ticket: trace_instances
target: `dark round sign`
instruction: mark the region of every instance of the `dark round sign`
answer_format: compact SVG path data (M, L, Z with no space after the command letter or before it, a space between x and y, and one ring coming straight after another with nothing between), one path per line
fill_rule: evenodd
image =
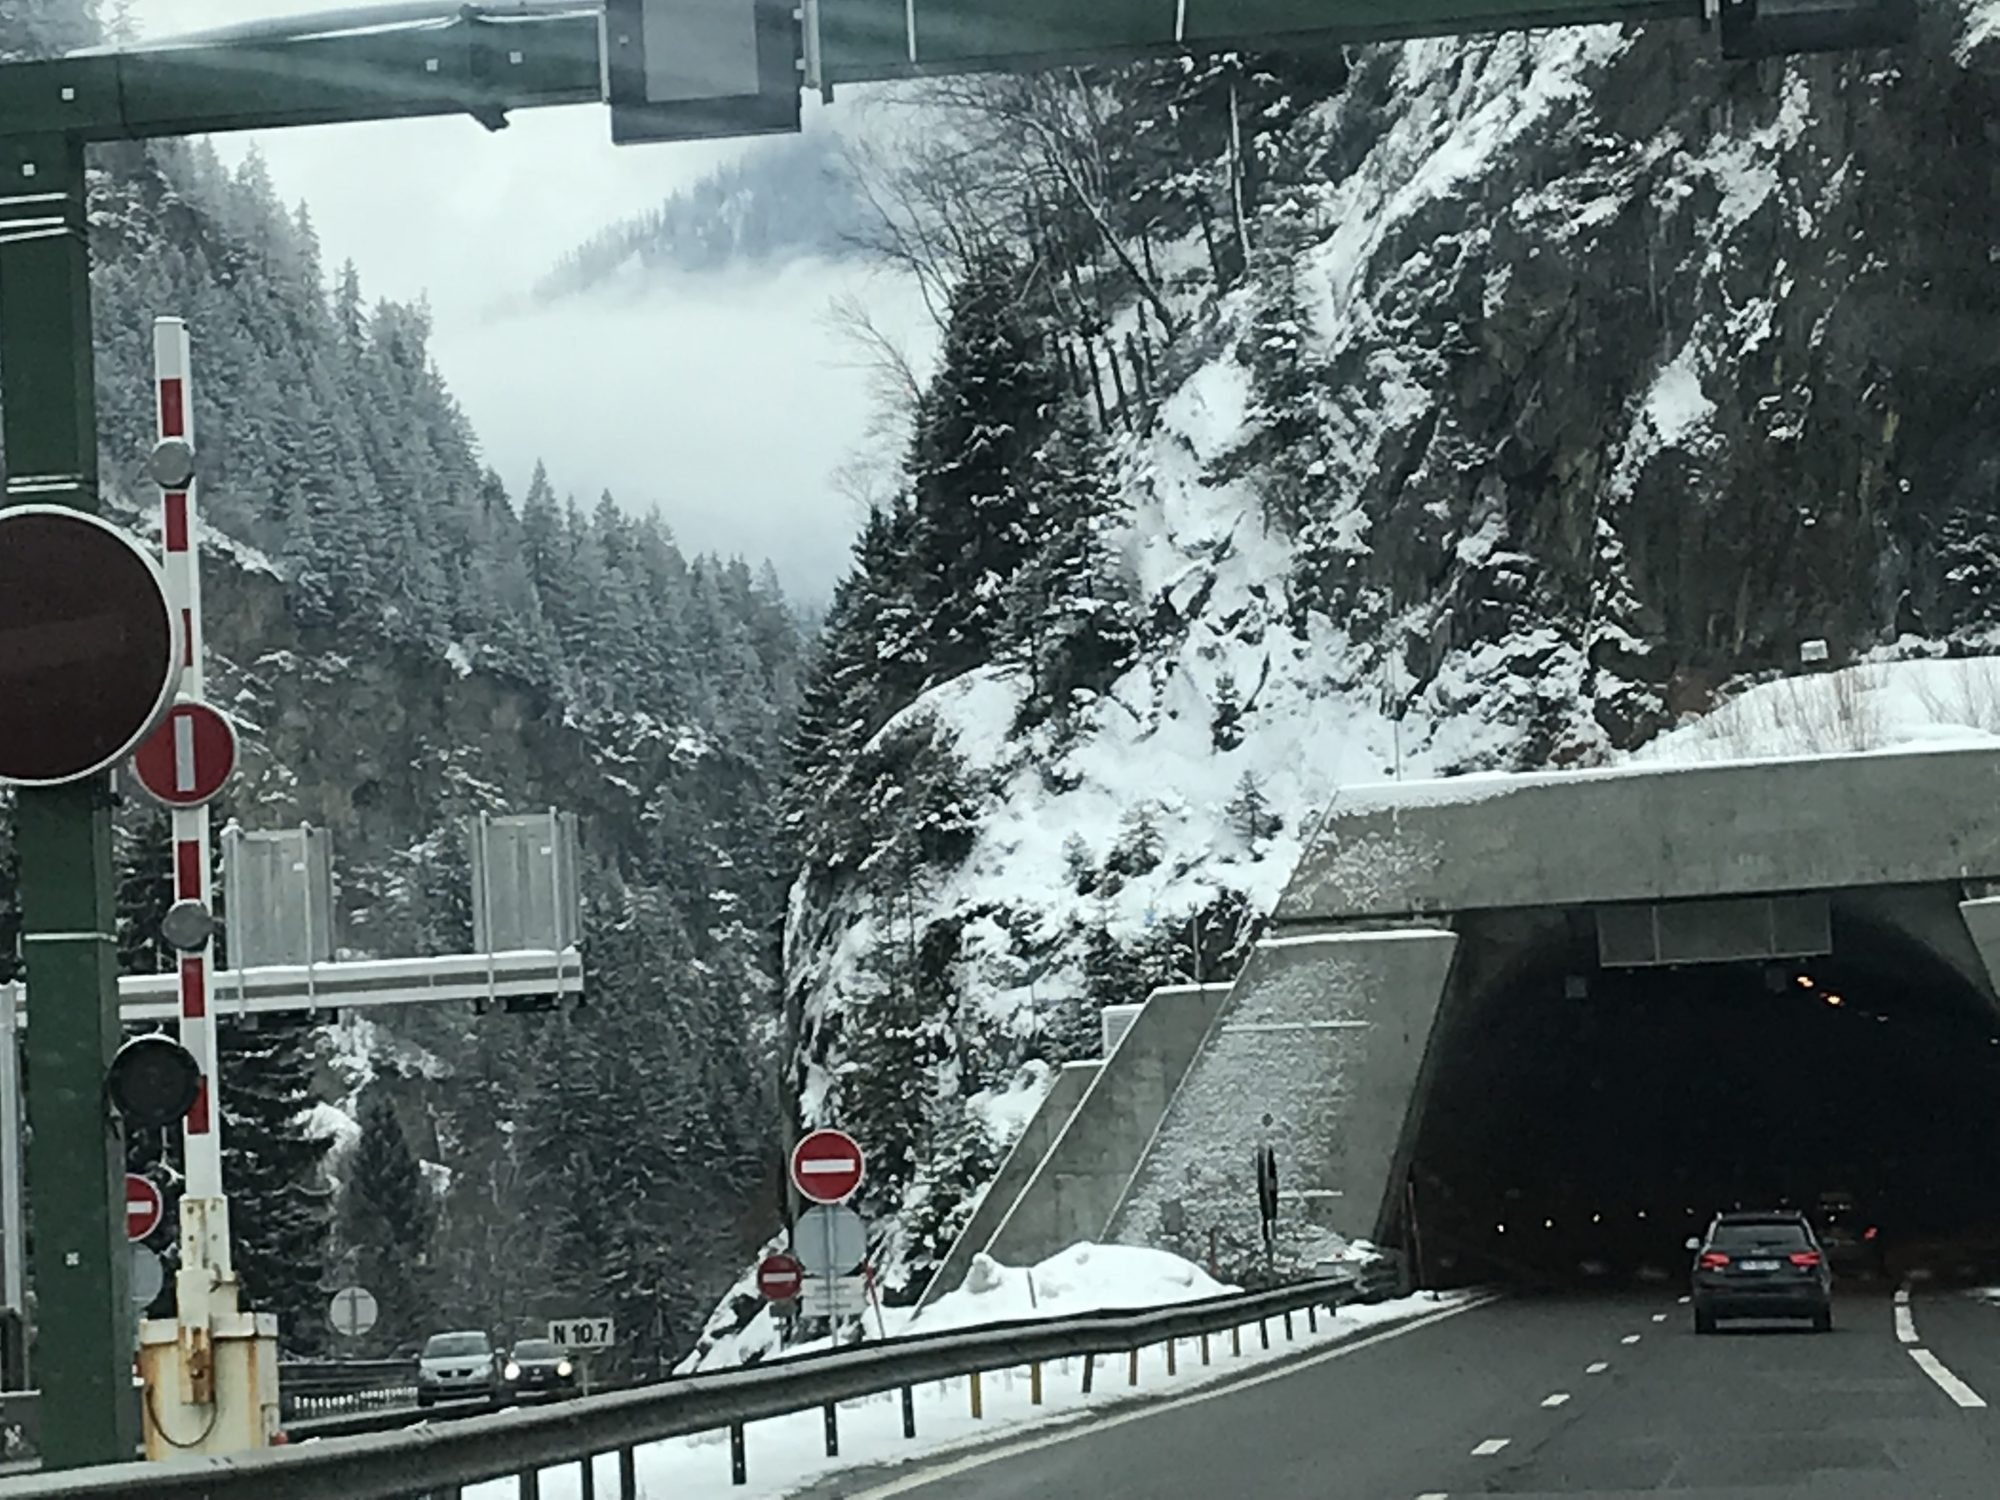
M81 779L122 760L159 721L173 699L182 666L181 623L167 600L159 568L125 533L99 518L71 508L39 505L0 509L0 705L0 782L48 786Z
M198 1064L184 1046L161 1032L136 1037L119 1048L106 1077L106 1087L115 1108L133 1125L146 1128L160 1128L184 1118L200 1093L201 1077Z

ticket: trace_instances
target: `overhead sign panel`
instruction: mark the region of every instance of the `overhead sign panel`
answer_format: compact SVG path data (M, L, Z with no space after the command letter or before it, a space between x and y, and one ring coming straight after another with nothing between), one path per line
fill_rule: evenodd
M623 144L797 131L800 122L801 36L793 0L605 0L604 67L614 143Z
M1156 51L1240 45L1276 49L1302 42L1350 42L1540 26L1636 21L1650 16L1700 18L1703 0L1421 0L1093 0L1087 4L1057 0L819 0L820 40L828 82L859 82L921 73L995 69L1026 63L1112 61Z

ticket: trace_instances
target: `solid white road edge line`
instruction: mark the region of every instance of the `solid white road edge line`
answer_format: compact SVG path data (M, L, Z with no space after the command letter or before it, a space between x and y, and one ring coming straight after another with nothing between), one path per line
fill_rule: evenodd
M1607 1361L1597 1361L1587 1366L1586 1373L1594 1375L1603 1373L1610 1367Z
M1569 1393L1560 1392L1552 1394L1544 1399L1541 1404L1545 1408L1552 1408L1559 1407L1571 1399Z
M1416 1497L1416 1500L1449 1500L1449 1496L1444 1492L1427 1492Z
M1472 1456L1482 1457L1495 1455L1505 1448L1510 1442L1509 1438L1502 1437L1485 1439L1472 1450Z
M1894 1308L1894 1323L1896 1335L1899 1341L1905 1344L1915 1344L1918 1340L1918 1335L1915 1327L1911 1308L1907 1305L1899 1305Z
M1927 1349L1918 1347L1907 1350L1914 1361L1961 1408L1983 1408L1988 1404L1974 1390L1948 1368Z
M1307 1368L1332 1361L1416 1331L1499 1300L1496 1292L1361 1337L1341 1342L1325 1352L1288 1363L1285 1367L1234 1380L1224 1380L1210 1387L1094 1420L1074 1418L1060 1429L989 1449L899 1477L878 1487L849 1495L846 1500L883 1500L1024 1453L1079 1439L1115 1427L1234 1393L1295 1374Z

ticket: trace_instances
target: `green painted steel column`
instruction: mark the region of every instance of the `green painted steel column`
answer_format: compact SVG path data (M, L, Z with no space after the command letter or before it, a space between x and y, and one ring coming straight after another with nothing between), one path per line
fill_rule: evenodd
M123 1231L123 1131L103 1092L106 1071L120 1041L108 774L66 787L18 791L16 816L29 1016L27 1047L28 1180L33 1246L30 1265L35 1334L31 1366L40 1392L40 1449L45 1466L58 1469L133 1457L138 1437L132 1379L134 1320L127 1293L129 1256ZM8 503L59 503L97 509L97 469L84 161L82 142L58 137L0 136L0 414L4 419Z

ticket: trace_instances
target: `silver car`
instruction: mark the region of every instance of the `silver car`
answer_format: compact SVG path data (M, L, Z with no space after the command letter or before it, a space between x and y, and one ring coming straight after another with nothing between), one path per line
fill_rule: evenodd
M500 1362L487 1334L482 1331L457 1331L435 1334L428 1339L419 1355L417 1378L419 1406L427 1407L440 1400L473 1398L496 1401L502 1390Z

